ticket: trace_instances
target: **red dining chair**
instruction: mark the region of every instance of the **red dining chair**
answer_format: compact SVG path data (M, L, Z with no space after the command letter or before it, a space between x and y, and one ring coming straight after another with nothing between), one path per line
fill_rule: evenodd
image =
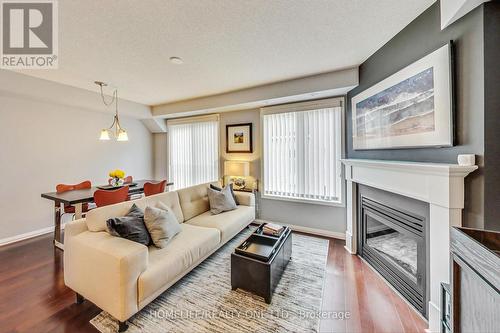
M69 184L58 184L56 187L56 191L58 194L70 191L77 190L86 189L90 189L92 186L90 181L86 180L86 181L76 184L71 185ZM75 214L75 207L71 205L65 205L62 211L61 216L65 214ZM84 213L88 212L89 208L88 203L84 203L82 206L82 213ZM57 202L56 205L57 207Z
M94 201L97 207L101 207L103 206L110 205L122 202L127 201L129 188L127 185L121 188L116 190L96 190L94 193Z
M146 182L144 185L144 195L147 196L153 195L165 192L166 180L162 180L164 181L157 183Z

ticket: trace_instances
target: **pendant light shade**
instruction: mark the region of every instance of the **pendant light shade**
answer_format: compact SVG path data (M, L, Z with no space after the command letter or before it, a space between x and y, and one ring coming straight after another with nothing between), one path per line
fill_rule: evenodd
M104 129L102 130L101 131L101 132L99 140L103 141L107 141L110 140L109 130L108 129Z
M96 84L99 85L102 100L105 106L109 106L115 103L115 113L114 117L113 122L110 127L106 129L102 129L100 135L99 140L104 141L109 141L111 136L110 133L114 132L115 139L118 141L128 141L128 135L125 129L122 128L120 124L118 112L118 92L116 88L113 92L113 95L111 101L107 102L104 96L103 89L107 84L103 82L99 81L95 81Z
M128 135L126 131L127 130L121 129L119 129L117 137L117 141L128 141Z

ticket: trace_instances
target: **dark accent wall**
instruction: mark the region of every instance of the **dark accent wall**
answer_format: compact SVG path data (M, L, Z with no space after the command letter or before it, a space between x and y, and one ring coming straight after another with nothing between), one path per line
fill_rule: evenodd
M485 229L500 230L500 118L500 1L493 1L484 4L484 66L485 70L484 75L484 102L485 136L484 170L485 184L484 225Z
M437 1L370 57L359 68L359 86L351 91L347 97L346 137L348 158L377 159L430 162L457 163L457 154L476 153L476 162L481 168L466 178L466 206L464 210L464 226L483 228L484 210L484 201L483 197L484 187L483 163L484 149L484 83L483 6L477 8L445 29L441 31L439 1ZM449 42L452 39L454 44L455 111L455 146L446 148L400 149L353 151L352 144L351 98L373 85Z

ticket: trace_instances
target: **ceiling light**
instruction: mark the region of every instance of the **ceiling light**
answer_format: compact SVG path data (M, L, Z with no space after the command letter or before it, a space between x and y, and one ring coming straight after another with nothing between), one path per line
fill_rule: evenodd
M105 129L101 130L101 132L99 140L104 141L110 140L109 130L108 129Z
M110 127L106 129L102 129L100 135L99 140L105 141L110 140L110 133L114 126L114 131L115 137L117 141L128 141L128 135L125 129L121 127L118 114L118 93L117 89L114 90L112 98L109 102L105 99L103 91L103 87L107 86L107 84L99 81L95 81L95 84L99 85L102 100L105 106L109 106L115 103L115 114L113 120L113 122Z
M127 132L123 129L120 128L118 132L117 139L117 141L128 141L128 136Z
M172 62L174 64L179 65L184 63L184 62L181 58L177 57L171 57L169 58L170 62Z

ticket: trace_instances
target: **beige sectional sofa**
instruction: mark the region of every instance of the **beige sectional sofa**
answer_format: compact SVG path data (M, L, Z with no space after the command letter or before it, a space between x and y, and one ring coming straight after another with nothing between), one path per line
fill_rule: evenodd
M207 191L209 184L203 184L173 192L169 192L92 210L88 212L86 218L69 223L65 229L64 276L66 285L82 296L110 314L121 322L125 321L153 300L252 222L255 218L255 199L253 193L235 192L239 202L238 209L213 216L209 210ZM153 246L147 247L141 244L110 235L106 230L106 220L112 217L124 216L135 202L142 210L147 206L154 206L159 200L172 209L181 224L182 231L162 250Z

